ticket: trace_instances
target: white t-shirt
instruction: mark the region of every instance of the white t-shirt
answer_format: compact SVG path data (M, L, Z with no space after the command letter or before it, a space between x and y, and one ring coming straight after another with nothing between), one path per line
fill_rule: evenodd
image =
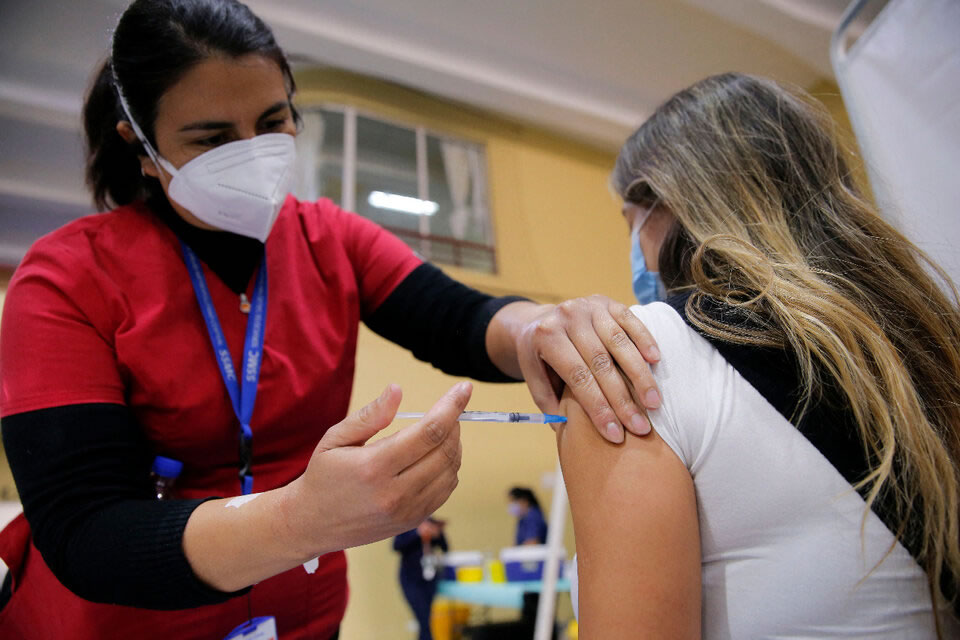
M662 408L649 414L656 431L691 472L697 497L702 559L702 630L704 639L789 638L833 638L912 639L935 638L926 574L900 543L875 571L869 572L895 541L892 533L872 510L860 535L865 502L827 458L669 305L657 303L631 309L657 339L663 359L652 368L663 399ZM944 614L945 638L960 638L960 626L952 616Z

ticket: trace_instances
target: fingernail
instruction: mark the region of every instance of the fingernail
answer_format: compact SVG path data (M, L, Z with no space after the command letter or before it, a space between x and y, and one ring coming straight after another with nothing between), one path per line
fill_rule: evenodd
M470 382L465 381L458 384L456 388L456 393L461 394L469 392L472 386Z
M640 414L635 414L631 419L632 431L638 435L645 435L650 432L651 427L647 418Z
M606 425L607 436L610 441L617 444L623 442L624 438L623 430L615 423L611 422Z
M661 357L660 351L657 346L651 345L647 350L647 356L649 360L655 361L659 361Z
M659 394L656 389L651 389L646 392L644 399L644 403L646 407L651 409L655 409L659 407L661 402Z

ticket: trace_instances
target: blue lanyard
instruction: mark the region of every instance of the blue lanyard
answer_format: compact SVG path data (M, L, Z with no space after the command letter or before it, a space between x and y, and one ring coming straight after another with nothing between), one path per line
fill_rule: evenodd
M237 375L204 275L201 263L195 254L185 243L181 242L182 251L226 388L230 397L235 414L240 424L240 468L239 473L243 495L251 494L253 485L252 468L252 431L250 423L253 414L262 357L263 341L265 329L267 291L266 260L265 254L255 282L250 314L247 325L243 356L242 383L238 384Z

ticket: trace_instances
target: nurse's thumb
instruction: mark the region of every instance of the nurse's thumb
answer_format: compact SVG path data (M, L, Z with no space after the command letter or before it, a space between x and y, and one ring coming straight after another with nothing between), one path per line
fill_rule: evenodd
M361 446L371 437L391 423L398 409L402 396L401 388L396 384L389 384L379 397L352 414L339 423L333 426L325 433L318 446L318 450L322 451L347 446Z

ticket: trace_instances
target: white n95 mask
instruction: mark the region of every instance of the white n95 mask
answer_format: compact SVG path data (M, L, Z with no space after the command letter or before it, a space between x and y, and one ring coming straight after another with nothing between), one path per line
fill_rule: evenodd
M219 229L266 241L286 197L293 174L292 168L295 160L295 144L293 135L278 133L265 134L224 144L203 153L177 169L154 149L132 117L122 93L118 91L123 109L134 130L154 164L166 170L172 177L168 187L169 197L201 221Z
M293 135L273 133L259 135L253 138L231 142L205 152L176 169L166 160L159 156L159 163L173 176L168 188L169 197L188 210L201 221L223 230L266 241L286 197L292 176L292 166L295 159L295 145Z

